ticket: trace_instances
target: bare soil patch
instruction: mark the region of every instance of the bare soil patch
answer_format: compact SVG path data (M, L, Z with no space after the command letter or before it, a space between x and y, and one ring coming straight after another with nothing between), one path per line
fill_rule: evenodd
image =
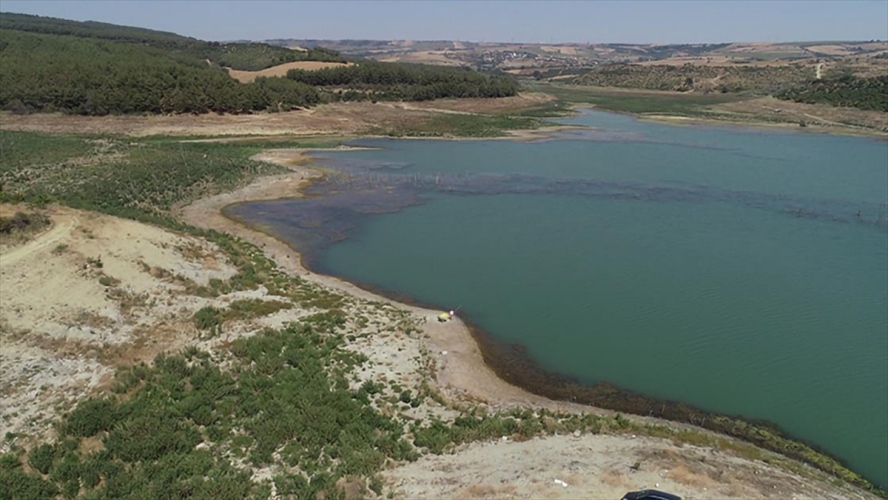
M457 66L462 64L462 61L454 57L448 57L448 52L442 51L418 51L414 52L407 52L400 54L379 58L377 59L382 62L399 62L418 63L442 65Z
M0 389L5 402L0 410L0 433L12 432L38 436L48 431L58 405L64 408L95 391L109 377L117 363L150 360L161 350L179 348L195 334L190 322L191 313L203 306L202 301L182 298L180 286L147 273L145 267L163 268L172 274L199 281L225 277L234 272L226 264L217 262L210 268L183 255L180 248L198 246L214 253L213 246L204 241L177 235L146 225L105 216L56 207L47 211L53 222L52 228L24 245L2 249L0 260Z
M715 450L691 446L678 447L666 441L648 437L624 435L583 435L540 438L524 442L498 441L472 444L450 455L422 457L419 461L390 470L385 475L397 498L621 498L627 491L654 488L680 495L683 499L820 498L870 498L824 483L813 483L764 463L743 460Z

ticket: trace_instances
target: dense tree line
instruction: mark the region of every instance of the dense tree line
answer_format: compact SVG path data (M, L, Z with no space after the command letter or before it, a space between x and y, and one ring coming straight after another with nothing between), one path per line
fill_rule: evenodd
M198 61L208 60L215 64L239 70L254 71L289 62L305 60L340 62L344 60L338 52L320 47L316 47L307 51L296 51L283 47L260 43L221 43L204 41L167 32L96 22L80 22L54 18L10 13L3 13L0 17L0 29L22 31L35 33L61 35L142 45L160 49L177 58Z
M319 87L347 89L358 95L370 95L382 99L425 100L450 97L462 98L467 97L503 97L517 95L518 85L516 81L508 77L482 74L468 69L428 65L366 61L356 65L346 66L310 71L293 69L287 73L287 79Z
M888 112L888 76L883 76L863 78L846 75L836 79L814 80L780 93L775 96L785 100L814 104L821 103L830 105Z
M172 58L159 49L126 43L6 30L0 30L0 107L16 112L53 111L91 115L134 113L194 113L217 112L241 113L259 110L274 110L313 105L321 101L322 95L313 86L281 78L261 78L250 84L242 84L234 80L222 69L199 62L191 62Z

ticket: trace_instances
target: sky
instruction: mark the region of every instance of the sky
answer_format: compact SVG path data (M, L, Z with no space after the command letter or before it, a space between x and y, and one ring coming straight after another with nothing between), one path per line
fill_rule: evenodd
M364 39L451 40L491 42L566 43L673 43L761 42L888 39L888 0L803 0L781 1L749 0L646 1L640 0L601 1L463 0L437 1L425 0L377 1L308 1L124 0L85 1L69 0L2 0L0 10L77 20L91 20L155 29L213 41L281 39Z

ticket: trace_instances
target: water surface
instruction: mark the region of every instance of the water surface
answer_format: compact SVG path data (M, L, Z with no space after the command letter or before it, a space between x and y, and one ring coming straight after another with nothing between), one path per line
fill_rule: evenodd
M523 344L530 356L548 369L590 384L600 380L659 398L683 401L708 410L772 421L790 433L826 449L881 486L888 486L888 143L867 139L709 127L686 127L644 123L622 115L590 112L568 121L596 128L538 142L478 141L361 141L384 149L322 155L327 166L352 173L313 188L329 197L245 204L230 209L233 215L265 224L306 252L316 269L449 308L457 307L483 329L501 340Z

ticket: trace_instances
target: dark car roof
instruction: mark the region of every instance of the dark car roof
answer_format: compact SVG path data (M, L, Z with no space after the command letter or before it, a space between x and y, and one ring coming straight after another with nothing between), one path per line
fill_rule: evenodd
M681 497L673 494L657 490L648 489L633 492L629 492L624 496L622 500L681 500Z

